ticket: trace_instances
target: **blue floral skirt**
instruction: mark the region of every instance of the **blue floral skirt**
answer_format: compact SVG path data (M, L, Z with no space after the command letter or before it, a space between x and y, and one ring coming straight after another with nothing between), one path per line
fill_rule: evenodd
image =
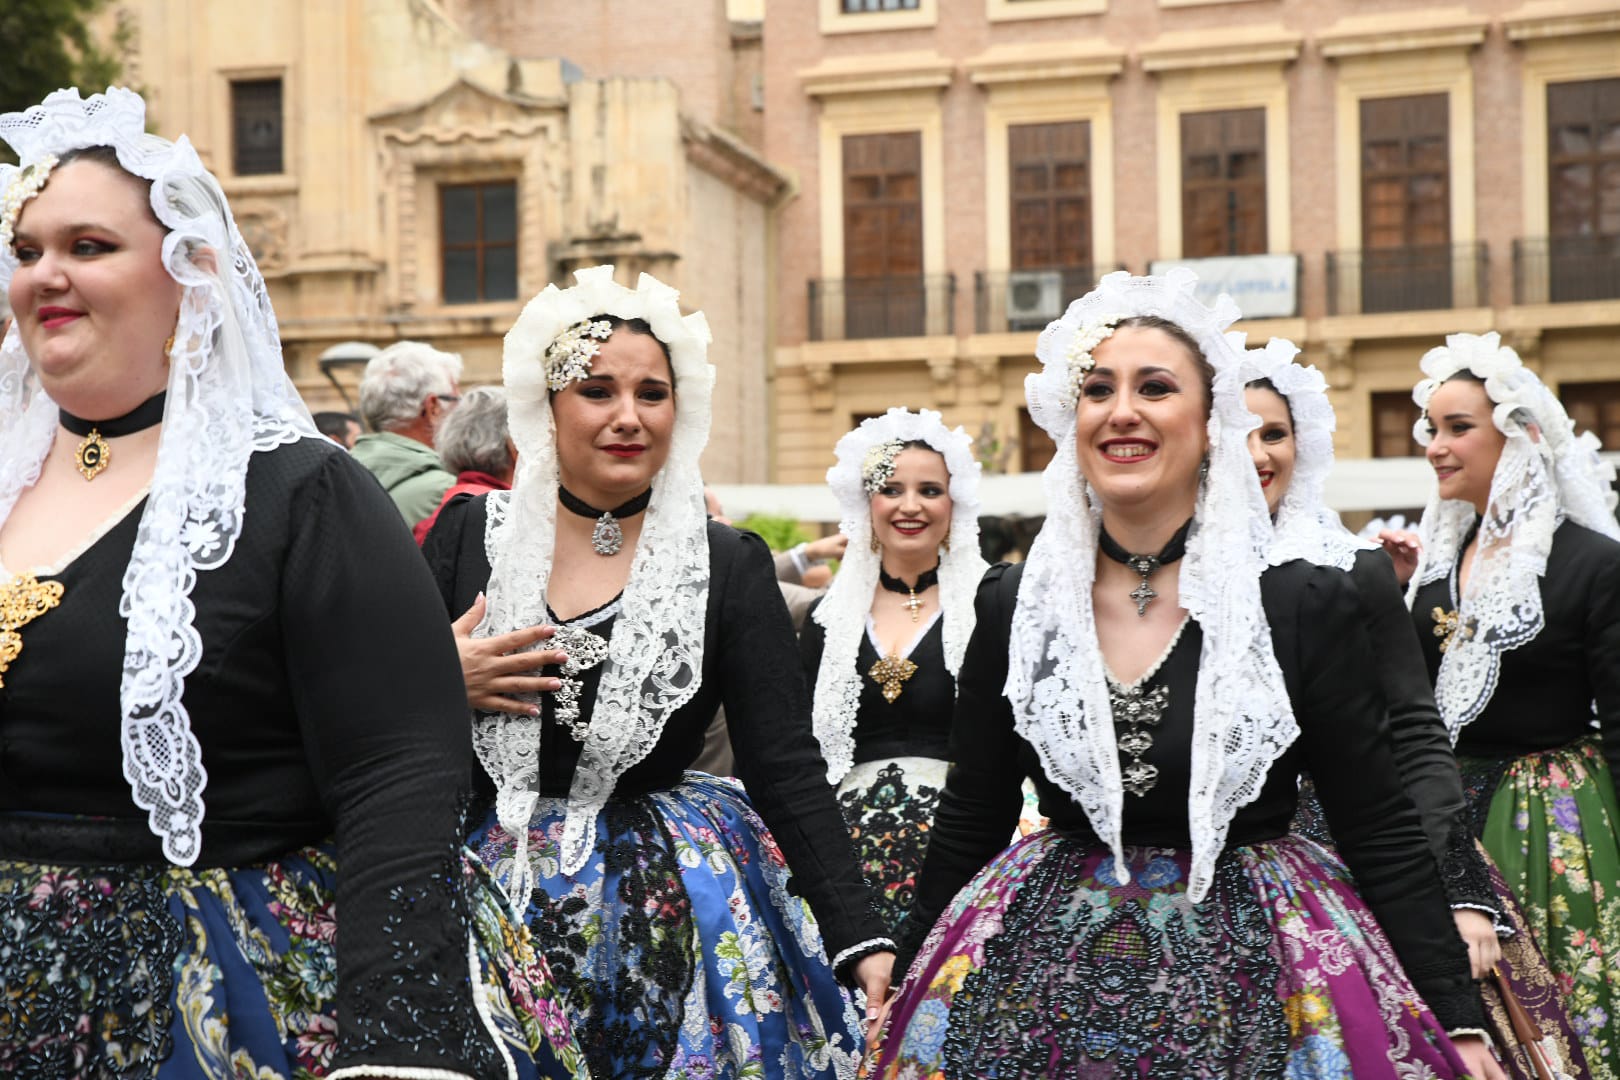
M789 892L789 873L781 853L738 783L690 771L679 786L611 803L598 816L594 854L577 875L562 874L558 854L567 800L542 798L530 823L528 849L536 887L525 918L550 963L593 1076L711 1080L853 1076L862 1049L859 1016L831 970L818 930L803 901ZM508 880L517 844L491 816L469 841L500 881Z
M0 859L0 1074L38 1080L86 1077L125 1080L297 1080L328 1075L338 1042L334 845L328 842L255 867L194 870L165 865L59 866ZM476 971L459 975L478 978L486 1031L465 1031L474 1073L522 1078L583 1076L580 1058L545 967L481 866L468 854L461 864L469 892Z

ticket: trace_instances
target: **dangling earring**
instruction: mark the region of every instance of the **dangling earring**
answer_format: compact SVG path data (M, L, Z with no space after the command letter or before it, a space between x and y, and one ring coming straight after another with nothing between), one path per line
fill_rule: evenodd
M869 542L872 553L879 553L881 550L881 546L874 533L869 536Z
M168 336L164 344L163 355L166 366L170 361L175 342L175 335L172 331Z
M1208 478L1210 464L1207 456L1201 458L1198 475L1201 482Z
M950 551L950 536L948 531L945 535L941 544L941 553L947 553Z

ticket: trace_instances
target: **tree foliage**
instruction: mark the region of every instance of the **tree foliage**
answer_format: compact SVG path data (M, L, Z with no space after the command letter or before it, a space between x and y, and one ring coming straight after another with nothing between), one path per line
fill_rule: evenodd
M0 112L18 111L40 102L49 93L60 88L77 85L86 94L103 90L119 76L120 65L116 57L96 41L90 26L93 16L105 6L106 0L0 0L0 41L8 45L0 65Z

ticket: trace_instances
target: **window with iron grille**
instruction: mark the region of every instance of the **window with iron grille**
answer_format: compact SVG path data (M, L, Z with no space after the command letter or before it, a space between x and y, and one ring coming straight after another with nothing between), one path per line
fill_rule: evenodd
M1182 168L1182 256L1189 258L1267 253L1265 109L1255 108L1181 114L1180 121Z
M283 81L279 78L232 81L231 96L233 142L233 171L236 176L273 175L284 173Z
M1547 88L1548 138L1549 299L1556 301L1605 300L1620 297L1620 77L1549 84Z
M923 333L926 311L923 259L920 132L847 135L841 140L844 189L844 285L846 336L853 338L905 336Z
M442 292L444 303L451 304L515 299L517 295L517 229L515 180L478 183L440 186L440 228L442 259Z

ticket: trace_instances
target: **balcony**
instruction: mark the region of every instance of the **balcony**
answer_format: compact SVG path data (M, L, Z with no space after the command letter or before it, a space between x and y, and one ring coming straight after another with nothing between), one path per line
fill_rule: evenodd
M1570 236L1545 238L1522 238L1515 241L1513 247L1515 302L1519 304L1538 304L1620 299L1620 236Z
M1488 257L1485 243L1449 244L1326 253L1327 308L1330 315L1345 315L1471 308L1488 304Z
M949 335L954 333L955 275L947 274L835 279L811 279L808 284L808 328L810 341L825 341Z
M975 332L980 333L1038 331L1062 315L1068 304L1093 289L1102 270L1089 266L1031 270L980 272L975 273Z

